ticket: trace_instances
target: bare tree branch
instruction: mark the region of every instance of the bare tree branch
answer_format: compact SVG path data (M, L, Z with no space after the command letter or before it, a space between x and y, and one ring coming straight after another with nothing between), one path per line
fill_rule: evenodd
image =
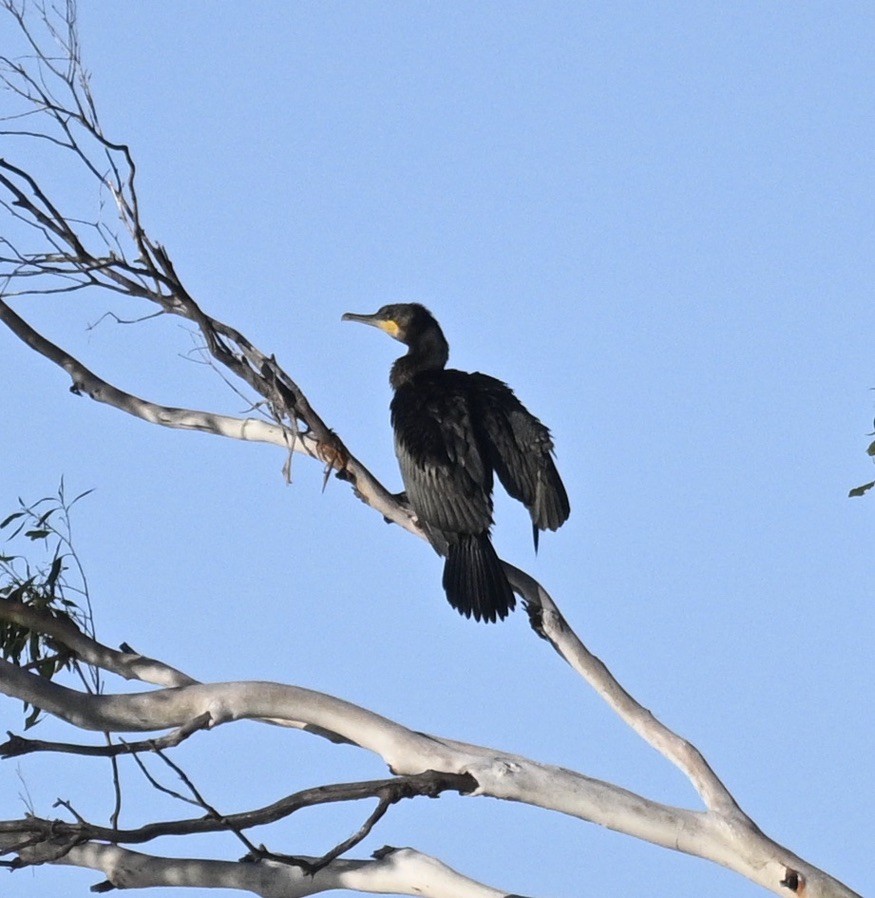
M378 812L374 812L356 834L323 857L303 864L313 873L361 841L390 806L402 800L420 797L436 798L447 790L465 794L472 792L478 784L469 774L457 774L428 770L418 774L371 781L332 784L302 790L261 808L236 813L222 814L208 804L177 765L170 763L174 770L182 776L195 798L192 803L207 811L207 815L195 818L154 822L132 829L121 829L93 824L82 818L64 803L76 818L75 822L41 819L32 815L22 821L0 821L0 837L14 833L17 837L35 835L46 841L57 838L78 844L95 840L119 844L143 844L158 838L230 831L237 832L274 823L306 808L345 802L378 799ZM246 844L252 859L278 859L282 857Z
M112 888L132 889L163 886L236 889L267 898L298 898L336 889L381 894L415 895L424 898L523 898L482 884L461 874L434 858L409 848L385 848L375 854L375 860L335 860L312 876L300 868L275 862L243 863L150 856L115 846L89 843L71 847L55 862L100 870L107 876L109 885L92 887L96 891L107 891Z
M0 745L0 758L5 759L40 752L53 752L95 757L108 757L115 758L121 755L134 754L176 747L196 732L208 727L211 719L209 714L205 713L163 737L133 743L125 742L100 745L87 745L53 742L23 738L10 732L8 741Z
M423 734L340 699L299 687L265 682L202 684L161 662L108 649L73 626L49 620L18 602L0 602L0 617L46 634L87 662L120 675L169 688L134 694L89 694L50 681L6 661L0 661L0 690L82 728L110 733L176 731L161 738L169 745L193 728L245 719L275 720L377 753L398 777L415 778L433 771L471 783L470 793L521 802L591 821L663 846L716 861L779 894L804 891L811 898L854 895L849 889L760 833L695 747L663 725L627 692L576 635L544 588L525 572L505 563L513 587L525 600L533 626L631 728L687 775L706 807L704 811L670 807L584 775L492 749ZM34 5L55 50L50 53L31 27L23 4L1 0L33 52L27 62L0 56L0 80L23 107L5 121L27 122L0 132L18 141L34 140L74 162L87 183L113 198L121 232L103 220L89 221L66 214L32 171L0 158L0 202L15 228L40 245L27 251L18 236L0 237L0 279L5 297L57 295L93 289L147 304L157 313L191 321L211 359L255 394L268 419L237 418L216 413L164 406L138 397L103 380L70 353L46 339L0 297L0 320L27 346L63 369L72 380L72 390L152 423L271 444L318 459L331 472L351 483L357 495L385 518L422 537L409 508L387 491L351 453L279 362L235 328L208 315L186 289L166 249L147 234L141 215L133 156L126 144L108 139L102 129L79 52L72 1L59 11ZM304 895L330 888L487 898L500 895L409 849L385 852L374 861L341 861L335 856L358 843L392 802L381 791L378 806L358 832L311 865L327 864L313 876L266 858L251 864L154 858L91 840L120 841L115 827L89 836L82 821L40 829L49 822L10 821L0 827L0 843L26 863L57 862L100 868L115 888L171 884L240 888L264 895ZM231 818L211 811L199 825L226 825ZM115 746L103 746L112 757L124 753Z
M134 653L119 652L108 648L85 634L68 619L61 619L31 606L15 601L0 598L0 620L12 622L52 637L72 651L82 660L126 679L134 679L153 684L167 686L189 685L197 681L187 675L164 664Z
M329 464L345 464L338 474L352 483L358 496L387 519L422 537L409 509L401 503L359 462L344 448L338 449L335 444L336 438L323 423L323 432L331 434L332 445L327 448L309 431L292 431L286 426L254 418L241 419L209 412L163 406L126 393L99 377L71 355L42 336L0 298L0 320L28 346L66 371L73 381L71 391L109 405L148 422L171 428L194 430L246 441L268 443L290 451L296 451ZM275 361L266 361L266 371L278 393L284 396L291 390L280 376ZM308 402L302 395L300 400L292 398L316 418Z
M752 822L716 811L689 811L654 802L616 786L565 769L544 765L520 756L414 732L399 724L343 700L295 686L261 682L203 684L129 695L94 695L76 692L0 661L0 691L24 700L79 727L106 732L131 732L170 729L209 711L214 725L242 719L271 718L335 732L351 743L380 755L395 774L408 775L433 770L472 776L478 787L471 793L530 804L600 824L662 846L715 861L782 895L789 870L804 884L807 896L855 896L850 889L765 836Z
M751 821L742 811L726 787L709 766L700 752L690 743L670 730L628 693L613 676L605 664L586 647L565 619L545 589L530 576L516 567L504 563L512 586L525 598L533 628L549 641L566 662L584 678L608 704L633 730L686 775L708 808L749 825Z

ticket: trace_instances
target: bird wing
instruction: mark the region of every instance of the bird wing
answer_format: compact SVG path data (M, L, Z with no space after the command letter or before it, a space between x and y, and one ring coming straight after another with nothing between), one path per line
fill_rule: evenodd
M479 430L481 443L488 454L488 459L508 494L525 505L531 516L536 549L538 530L557 530L570 515L570 506L566 491L553 461L553 443L548 428L526 409L507 385L487 375L475 373L470 375L474 387L471 392L476 404L475 417Z
M406 492L419 521L433 537L435 529L442 534L483 533L492 524L492 473L488 462L481 455L465 392L443 386L439 389L430 390L417 383L416 388L402 386L396 392L391 405L396 452ZM431 539L440 550L437 539Z

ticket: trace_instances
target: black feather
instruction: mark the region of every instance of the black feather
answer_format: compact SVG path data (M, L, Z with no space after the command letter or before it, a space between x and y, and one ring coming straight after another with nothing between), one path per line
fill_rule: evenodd
M515 597L491 542L493 471L509 494L524 504L531 517L536 552L539 530L555 530L570 516L569 500L552 458L553 445L549 430L525 408L506 384L487 375L445 368L449 349L439 325L425 308L415 303L386 306L370 317L348 314L343 317L379 326L409 346L408 353L393 364L390 381L395 393L390 407L396 451L407 496L419 522L437 551L447 557L442 582L450 603L466 616L490 622L505 618L515 605Z
M465 535L449 547L444 569L443 584L450 604L467 617L490 622L505 618L515 606L515 597L487 533L471 535Z

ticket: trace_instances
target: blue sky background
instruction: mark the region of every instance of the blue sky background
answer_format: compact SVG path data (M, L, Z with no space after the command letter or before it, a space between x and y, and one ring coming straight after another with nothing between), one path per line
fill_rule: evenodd
M106 134L133 147L145 221L201 304L278 358L350 447L393 490L400 484L388 425L388 368L400 347L376 332L340 323L340 314L413 299L428 304L445 328L453 366L501 376L552 429L573 515L533 556L526 512L501 496L494 539L501 555L540 578L586 642L639 700L698 747L767 834L864 892L875 842L872 555L875 497L847 499L848 489L875 476L864 452L873 418L875 9L870 4L558 3L156 3L82 3L79 26ZM71 492L95 488L73 519L104 642L126 642L206 680L267 678L329 691L417 728L571 767L662 801L699 807L685 779L624 727L517 615L498 627L477 626L453 613L440 590L440 560L423 544L383 522L334 480L323 493L320 466L296 457L292 487L283 486L278 450L156 428L70 394L65 375L0 332L3 431L0 513L53 491L62 474ZM356 857L387 844L412 845L491 885L531 896L662 894L735 898L763 893L733 873L571 819L508 804L451 797L394 808ZM174 320L85 329L105 311L141 313L104 295L17 303L36 325L104 377L153 401L241 414L246 406L208 369L190 362L191 336ZM379 759L299 734L244 723L190 740L177 758L221 810L242 810L309 785L385 775ZM22 814L20 773L39 813L60 796L102 822L112 809L108 764L63 760L74 773L61 779L57 759L29 758L0 770L2 816ZM319 854L351 833L367 811L307 811L265 839L278 851ZM41 869L4 878L4 895L84 894L101 877L88 871ZM123 823L189 813L145 789L131 765ZM96 215L95 195L56 172L46 180L82 218ZM233 858L243 851L231 838L199 842L184 851ZM18 706L3 705L0 729L18 728ZM40 738L76 737L48 720ZM5 141L2 155L21 162L18 146ZM12 41L10 22L0 19L0 41Z

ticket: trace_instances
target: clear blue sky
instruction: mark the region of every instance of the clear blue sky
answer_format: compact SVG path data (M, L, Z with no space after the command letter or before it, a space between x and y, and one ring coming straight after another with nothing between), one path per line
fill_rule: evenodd
M445 328L454 366L498 375L552 428L573 513L533 558L526 514L502 498L494 540L501 554L542 580L584 639L638 698L701 749L747 810L769 835L864 892L875 841L873 551L875 496L850 501L847 490L875 476L864 452L872 425L875 215L875 7L868 3L225 4L81 4L83 49L107 135L133 147L144 217L200 303L279 358L329 423L391 489L399 486L388 420L388 368L399 347L378 333L340 323L340 314L411 299L428 304ZM292 487L282 485L280 452L152 427L71 395L61 372L0 331L3 431L0 513L52 491L63 474L71 491L96 488L75 517L79 548L91 580L100 635L111 645L124 640L203 679L269 678L330 691L418 728L559 763L671 803L698 806L683 777L621 725L517 615L501 626L480 627L457 616L442 597L439 558L367 509L311 462L296 458ZM488 883L530 896L627 896L635 892L725 898L764 894L732 873L571 819L487 800L444 799L395 809L357 856L386 843L415 846ZM245 406L213 373L186 360L190 336L172 320L85 330L112 302L100 295L22 305L46 333L121 387L156 401L240 413ZM179 758L221 810L239 810L309 785L384 775L379 760L305 736L240 725L190 741ZM104 820L112 804L108 769L75 761L76 781L58 782L55 761L25 758L19 768L39 812L60 796ZM358 807L342 819L317 810L292 821L270 845L280 851L321 853L361 823ZM84 895L97 874L44 869L3 878L5 896ZM7 761L0 782L3 817L20 813L21 784ZM149 797L142 813L186 814L168 801ZM0 730L18 727L18 708L3 705ZM131 799L122 818L131 826L142 818ZM42 738L72 734L46 722ZM242 853L230 838L212 852ZM77 209L93 216L95 197Z

